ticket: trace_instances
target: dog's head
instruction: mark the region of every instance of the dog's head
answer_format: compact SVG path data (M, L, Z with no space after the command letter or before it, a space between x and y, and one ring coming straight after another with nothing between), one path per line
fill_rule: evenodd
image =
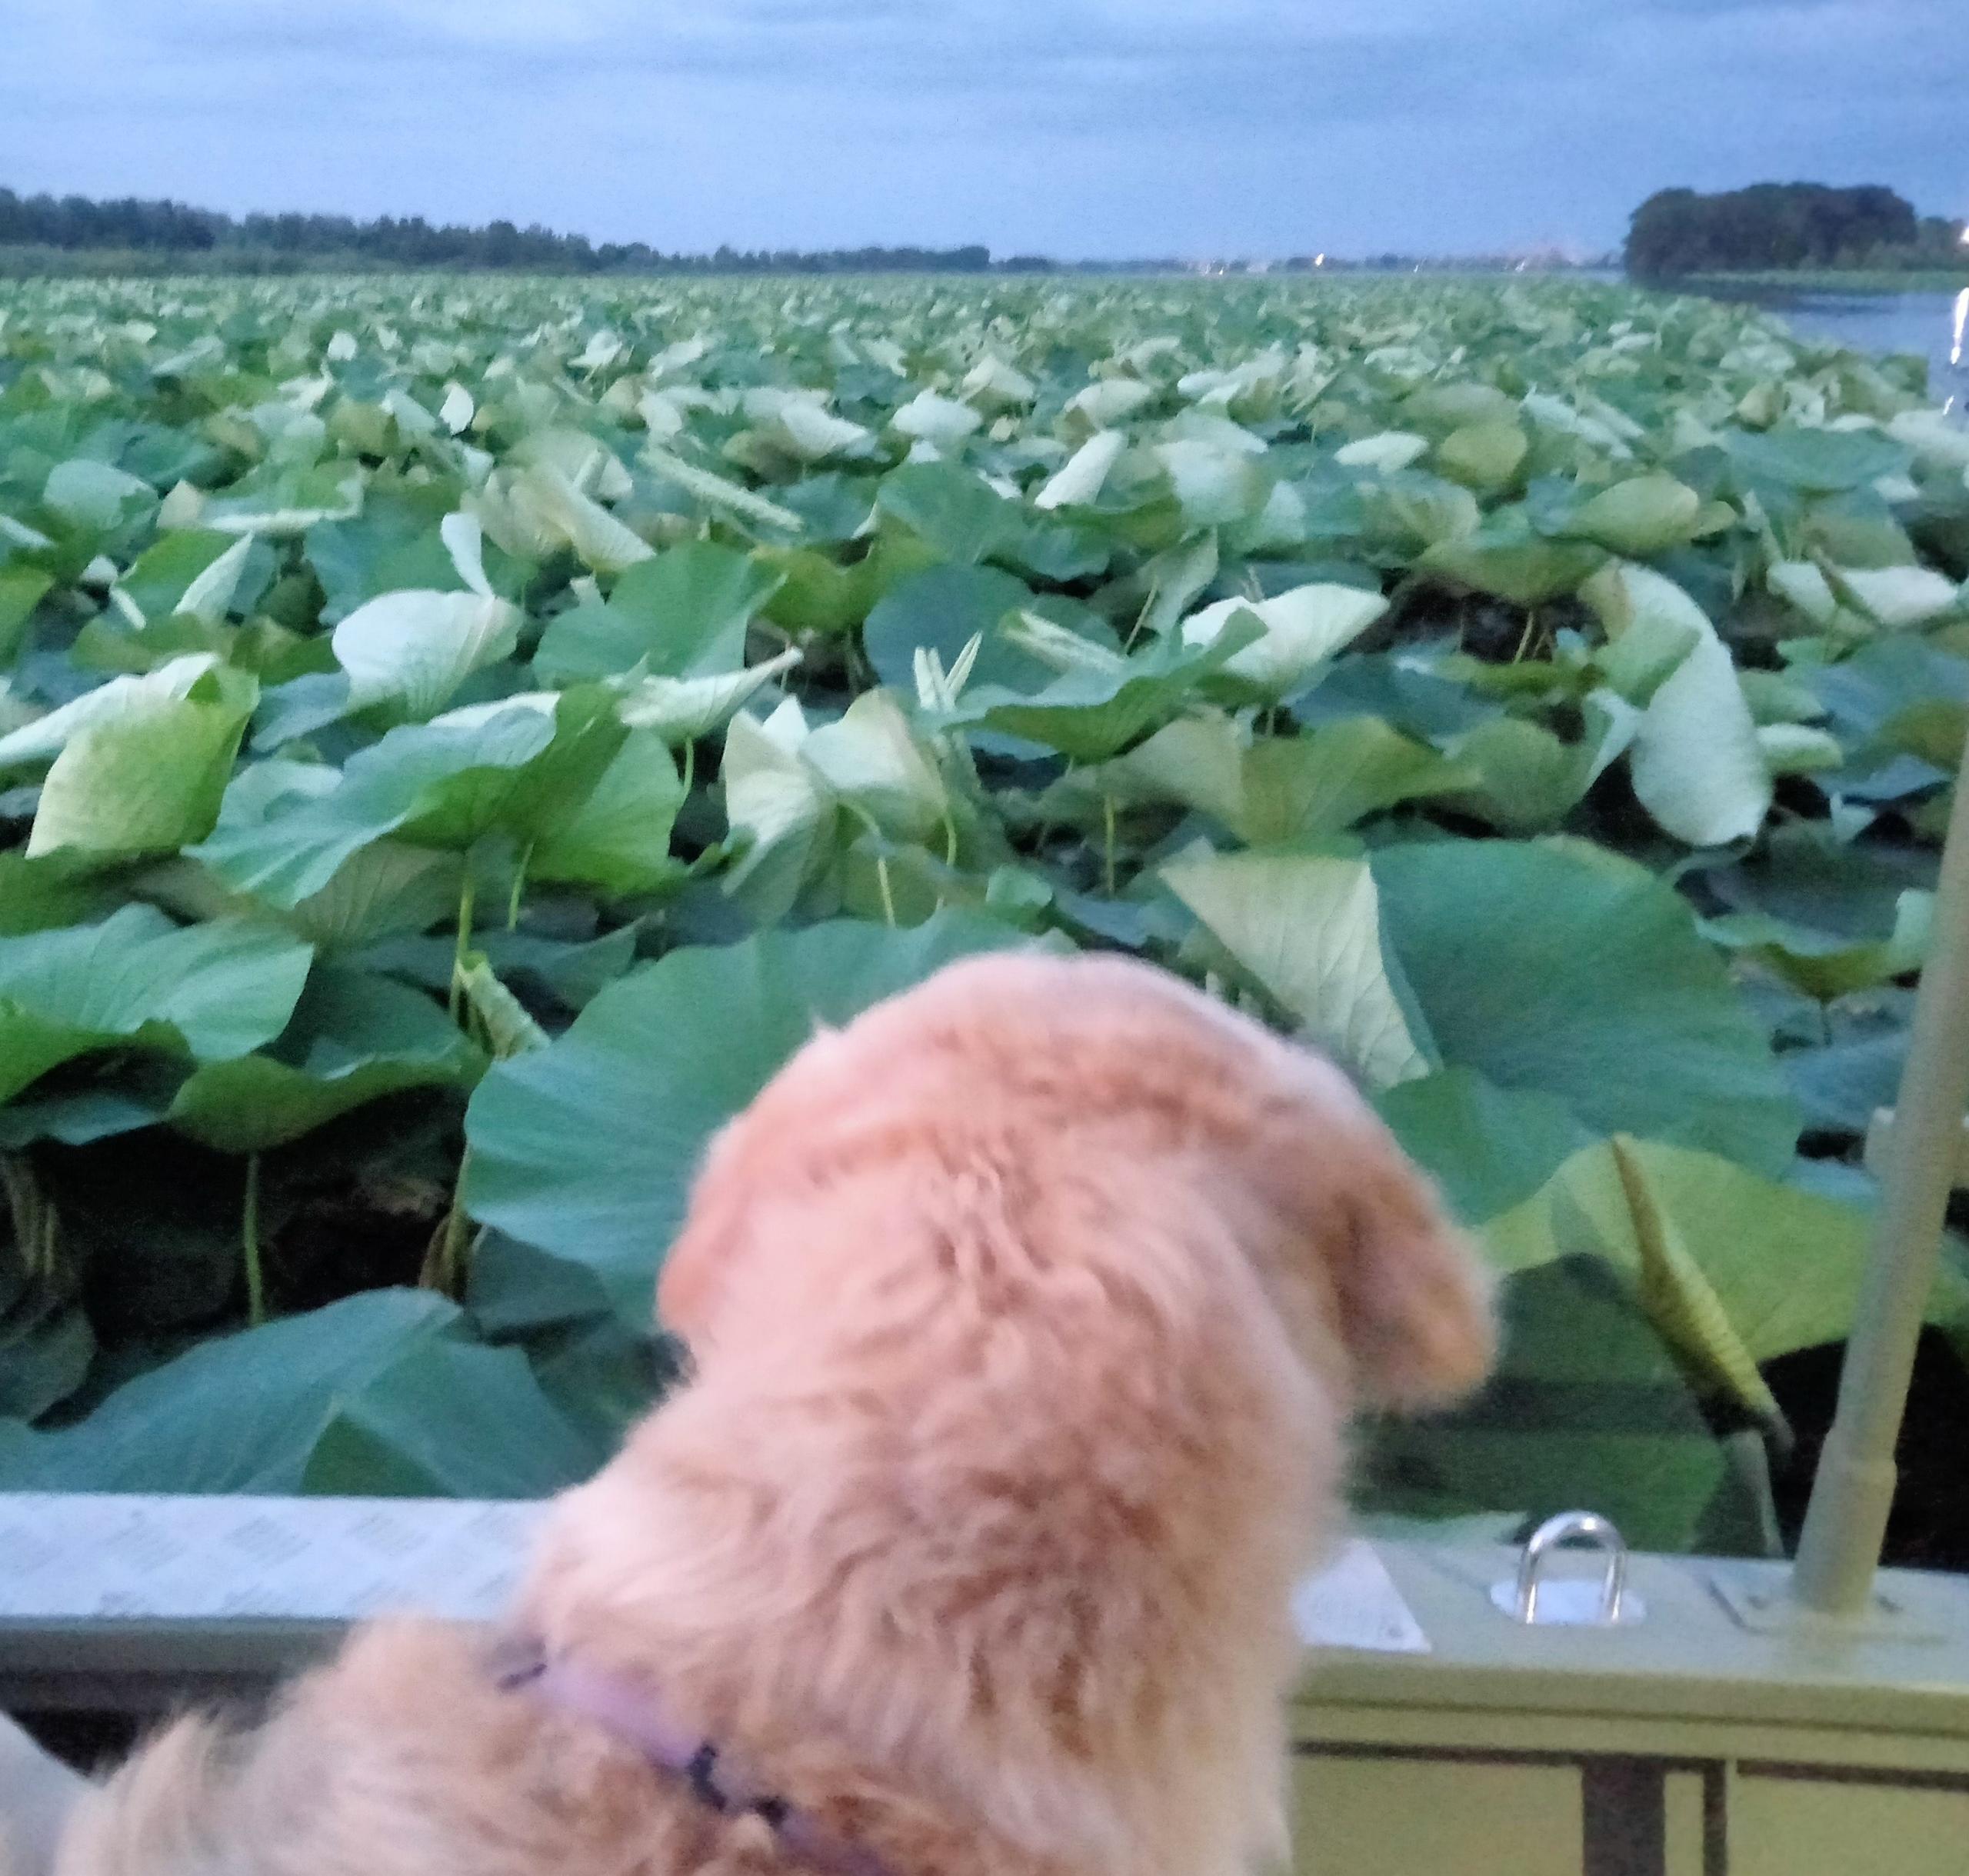
M1417 1408L1454 1401L1483 1379L1495 1351L1490 1283L1469 1241L1447 1218L1432 1188L1339 1069L1162 971L1113 957L1062 958L1028 952L997 954L961 963L809 1044L712 1143L658 1288L665 1325L696 1344L786 1278L785 1260L803 1254L785 1210L771 1231L761 1228L759 1208L795 1185L818 1191L837 1169L931 1131L941 1151L968 1126L1021 1125L1034 1141L1103 1125L1107 1151L1123 1141L1145 1173L1189 1168L1227 1221L1308 1358L1328 1366L1338 1351L1351 1397L1360 1405Z

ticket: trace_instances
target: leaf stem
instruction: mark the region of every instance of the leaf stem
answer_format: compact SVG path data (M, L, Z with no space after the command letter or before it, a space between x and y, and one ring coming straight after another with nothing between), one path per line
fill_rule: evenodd
M1117 885L1116 841L1116 815L1113 796L1104 792L1101 797L1103 818L1103 878L1106 896L1111 899L1115 895Z
M1525 656L1539 626L1539 617L1537 608L1528 608L1526 625L1511 661L1514 665L1521 661Z
M521 852L509 895L505 928L510 932L516 930L525 885L534 849L534 843L530 841Z
M462 1195L469 1166L470 1149L468 1145L461 1151L451 1205L429 1248L419 1278L419 1286L461 1301L471 1261L470 1221L464 1205Z
M448 1008L451 1019L455 1022L460 1019L466 959L471 948L475 892L475 880L468 855L461 885L453 968Z
M248 1326L258 1327L266 1321L265 1290L260 1229L261 1155L257 1151L247 1155L241 1228L242 1254L247 1294Z
M25 1155L0 1154L0 1184L5 1188L16 1245L23 1268L29 1278L50 1282L55 1275L59 1236L59 1216L35 1179L31 1161Z

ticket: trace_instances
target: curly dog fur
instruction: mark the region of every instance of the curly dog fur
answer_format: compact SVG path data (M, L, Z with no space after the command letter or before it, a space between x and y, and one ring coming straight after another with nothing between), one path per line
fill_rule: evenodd
M691 1346L695 1372L597 1478L560 1501L523 1594L518 1618L551 1647L651 1687L834 1832L865 1846L901 1876L1234 1876L1281 1852L1291 1588L1338 1528L1348 1421L1358 1408L1446 1402L1481 1378L1494 1347L1488 1285L1429 1188L1340 1072L1162 973L1117 960L1003 955L963 963L808 1045L711 1146L660 1288L662 1316ZM393 1622L368 1628L251 1733L182 1722L85 1803L59 1858L62 1876L735 1876L796 1869L757 1818L722 1818L590 1724L495 1688L466 1633Z

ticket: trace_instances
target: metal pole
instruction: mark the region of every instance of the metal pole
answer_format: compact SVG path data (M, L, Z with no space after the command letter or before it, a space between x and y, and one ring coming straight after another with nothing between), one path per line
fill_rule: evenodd
M1969 773L1957 778L1937 879L1931 948L1918 988L1907 1058L1881 1166L1882 1188L1867 1264L1843 1367L1834 1421L1821 1456L1793 1571L1792 1595L1805 1609L1824 1616L1851 1617L1867 1608L1897 1481L1894 1457L1926 1307L1939 1261L1941 1234L1969 1105Z

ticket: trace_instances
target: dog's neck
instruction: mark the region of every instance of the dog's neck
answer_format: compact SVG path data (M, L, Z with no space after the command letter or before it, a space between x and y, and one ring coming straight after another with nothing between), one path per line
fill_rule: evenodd
M1337 1451L1284 1454L1258 1438L1241 1471L1153 1424L1160 1403L1118 1398L1108 1421L1044 1411L1055 1378L1038 1363L1021 1370L1026 1410L996 1416L987 1390L950 1388L934 1352L917 1398L906 1375L886 1394L758 1359L741 1372L712 1364L638 1432L614 1466L563 1503L528 1600L528 1619L551 1645L658 1681L705 1733L733 1744L799 1804L824 1805L830 1779L851 1781L878 1835L881 1793L918 1821L925 1811L947 1818L973 1871L999 1868L981 1845L1000 1841L1007 1869L1232 1876L1273 1855L1282 1844L1283 1698L1293 1661L1288 1608L1311 1506L1339 1466ZM1228 1393L1262 1390L1267 1378L1224 1374ZM1275 1424L1278 1402L1254 1405Z

